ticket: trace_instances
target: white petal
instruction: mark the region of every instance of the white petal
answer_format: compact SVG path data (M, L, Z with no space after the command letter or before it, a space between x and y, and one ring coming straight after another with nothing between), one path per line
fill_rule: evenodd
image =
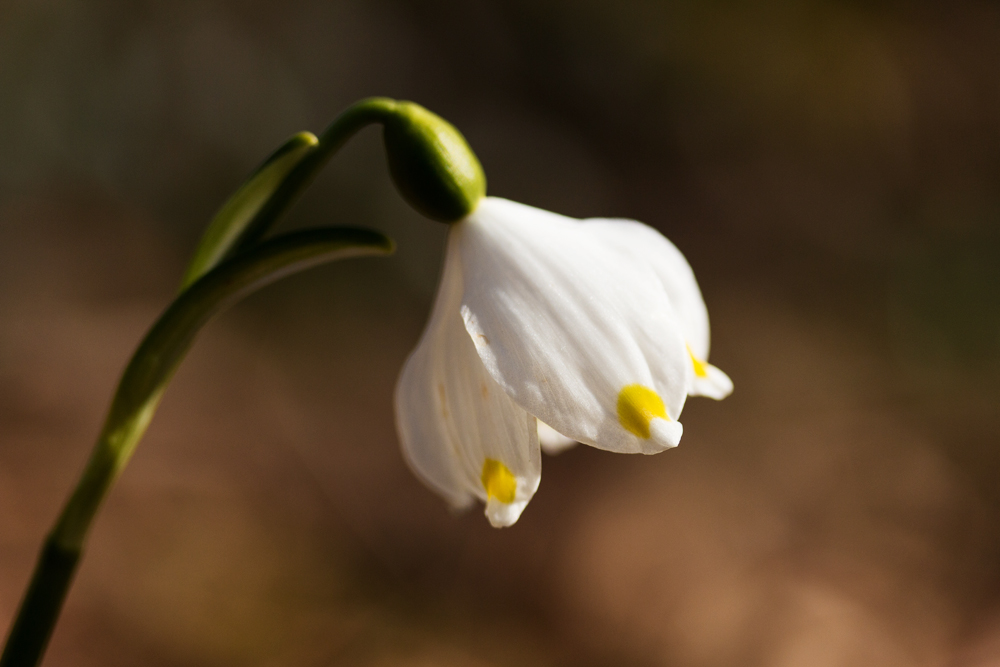
M443 381L438 372L446 311L449 303L453 309L461 289L459 267L455 262L446 261L431 316L417 347L407 360L397 383L394 400L397 428L405 459L417 475L458 509L470 506L474 497L462 482L458 464L459 460L447 426L447 407L441 399Z
M486 198L474 214L454 227L463 268L462 316L486 369L518 404L569 438L612 451L654 453L678 444L680 428L651 428L649 418L658 412L632 412L646 416L638 423L620 416L620 402L636 387L654 397L665 423L676 422L683 407L692 370L681 331L660 280L646 264L607 250L606 245L578 221L502 199Z
M544 422L538 419L537 426L538 436L542 450L547 454L551 455L555 455L574 447L578 443L573 439L563 435Z
M708 359L710 340L708 312L693 272L680 250L657 230L635 220L594 218L583 221L592 234L597 236L611 247L649 265L659 278L680 321L683 334L693 353L701 360Z
M689 395L701 396L721 400L733 392L733 383L726 373L711 364L702 363L703 375L695 373Z
M633 220L595 218L583 221L594 234L619 251L647 263L660 279L680 322L692 359L693 371L688 394L723 399L733 391L733 383L723 371L707 363L710 346L710 333L708 312L693 272L685 257L669 240L653 228Z
M486 371L460 318L461 274L454 238L449 238L444 274L431 318L418 346L406 364L396 390L396 410L397 424L405 458L417 474L455 506L466 507L474 496L487 503L486 513L493 526L507 526L514 523L538 487L541 466L535 419L510 399ZM485 487L488 469L496 472L489 479L500 479L501 497L491 496Z

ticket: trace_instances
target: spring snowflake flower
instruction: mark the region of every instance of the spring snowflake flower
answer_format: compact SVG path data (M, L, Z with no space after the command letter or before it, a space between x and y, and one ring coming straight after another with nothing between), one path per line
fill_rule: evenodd
M486 197L470 215L450 227L443 274L428 325L403 370L394 395L397 423L405 458L420 477L458 509L469 506L476 498L486 503L486 516L495 527L513 525L539 486L541 468L540 441L554 452L575 441L614 452L653 454L678 445L682 435L680 416L687 394L724 398L733 388L724 372L708 364L709 332L707 312L692 271L681 253L656 230L635 221L598 219L580 221L499 198Z

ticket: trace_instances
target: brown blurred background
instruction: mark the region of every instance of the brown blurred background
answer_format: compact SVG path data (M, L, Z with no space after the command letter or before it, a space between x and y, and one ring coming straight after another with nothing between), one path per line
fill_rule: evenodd
M713 318L713 361L734 377L736 393L722 404L695 398L686 406L682 447L656 457L622 456L581 448L545 460L541 489L515 528L496 532L478 510L456 517L405 469L390 412L393 383L428 314L446 230L408 210L389 182L377 130L366 130L341 152L281 226L352 224L382 229L400 243L394 258L347 261L284 281L245 301L207 328L172 384L152 427L103 511L48 655L46 665L679 666L1000 665L1000 7L987 2L434 0L147 1L7 0L0 4L0 624L6 633L42 539L89 451L118 375L144 331L172 296L184 263L207 220L249 170L293 131L320 130L351 101L375 94L415 100L448 118L464 132L486 167L491 193L575 216L628 216L658 226L687 254L698 275Z

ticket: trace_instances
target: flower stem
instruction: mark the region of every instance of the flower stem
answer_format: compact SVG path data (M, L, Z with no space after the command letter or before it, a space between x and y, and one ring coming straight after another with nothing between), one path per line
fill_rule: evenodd
M28 589L0 657L0 667L34 667L40 661L64 601L94 517L151 421L166 385L201 327L215 314L248 293L286 274L341 257L392 252L392 241L377 233L358 229L327 229L292 233L257 245L264 235L340 147L363 126L387 120L398 104L389 98L368 98L355 103L335 119L318 139L309 133L296 134L269 157L221 208L207 228L183 277L180 294L147 334L124 372L103 428L81 478L45 542Z
M0 661L3 667L34 665L38 663L52 633L81 555L80 550L68 550L61 547L50 537L45 542L34 573L15 621Z
M391 253L394 244L381 234L368 230L344 228L295 231L262 243L213 268L180 294L152 327L127 366L115 394L104 427L79 482L45 542L33 576L0 659L0 667L34 667L40 661L59 614L92 523L108 491L128 461L151 420L165 388L198 333L213 316L247 294L282 277L325 262L348 257Z
M358 131L368 125L385 121L394 113L398 103L390 98L373 97L358 101L336 117L318 138L318 143L298 160L262 202L245 221L235 218L231 224L239 224L239 232L231 234L218 234L220 240L224 239L225 248L221 250L205 250L204 245L212 242L207 231L198 252L214 252L219 259L253 245L264 235L312 181L333 155ZM276 158L282 156L282 148L256 172L261 173ZM295 141L299 134L288 142Z

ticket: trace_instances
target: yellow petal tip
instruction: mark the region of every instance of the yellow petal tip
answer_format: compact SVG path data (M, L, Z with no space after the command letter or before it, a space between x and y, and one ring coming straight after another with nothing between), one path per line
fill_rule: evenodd
M639 384L626 385L619 393L617 405L618 420L624 429L645 440L650 438L650 423L655 417L669 420L663 400L653 389Z
M502 503L508 504L514 502L516 489L516 479L508 467L499 461L487 458L484 463L481 476L481 481L488 498L494 498Z
M692 362L695 375L699 378L708 378L708 363L696 357L689 344L687 344L687 351Z

